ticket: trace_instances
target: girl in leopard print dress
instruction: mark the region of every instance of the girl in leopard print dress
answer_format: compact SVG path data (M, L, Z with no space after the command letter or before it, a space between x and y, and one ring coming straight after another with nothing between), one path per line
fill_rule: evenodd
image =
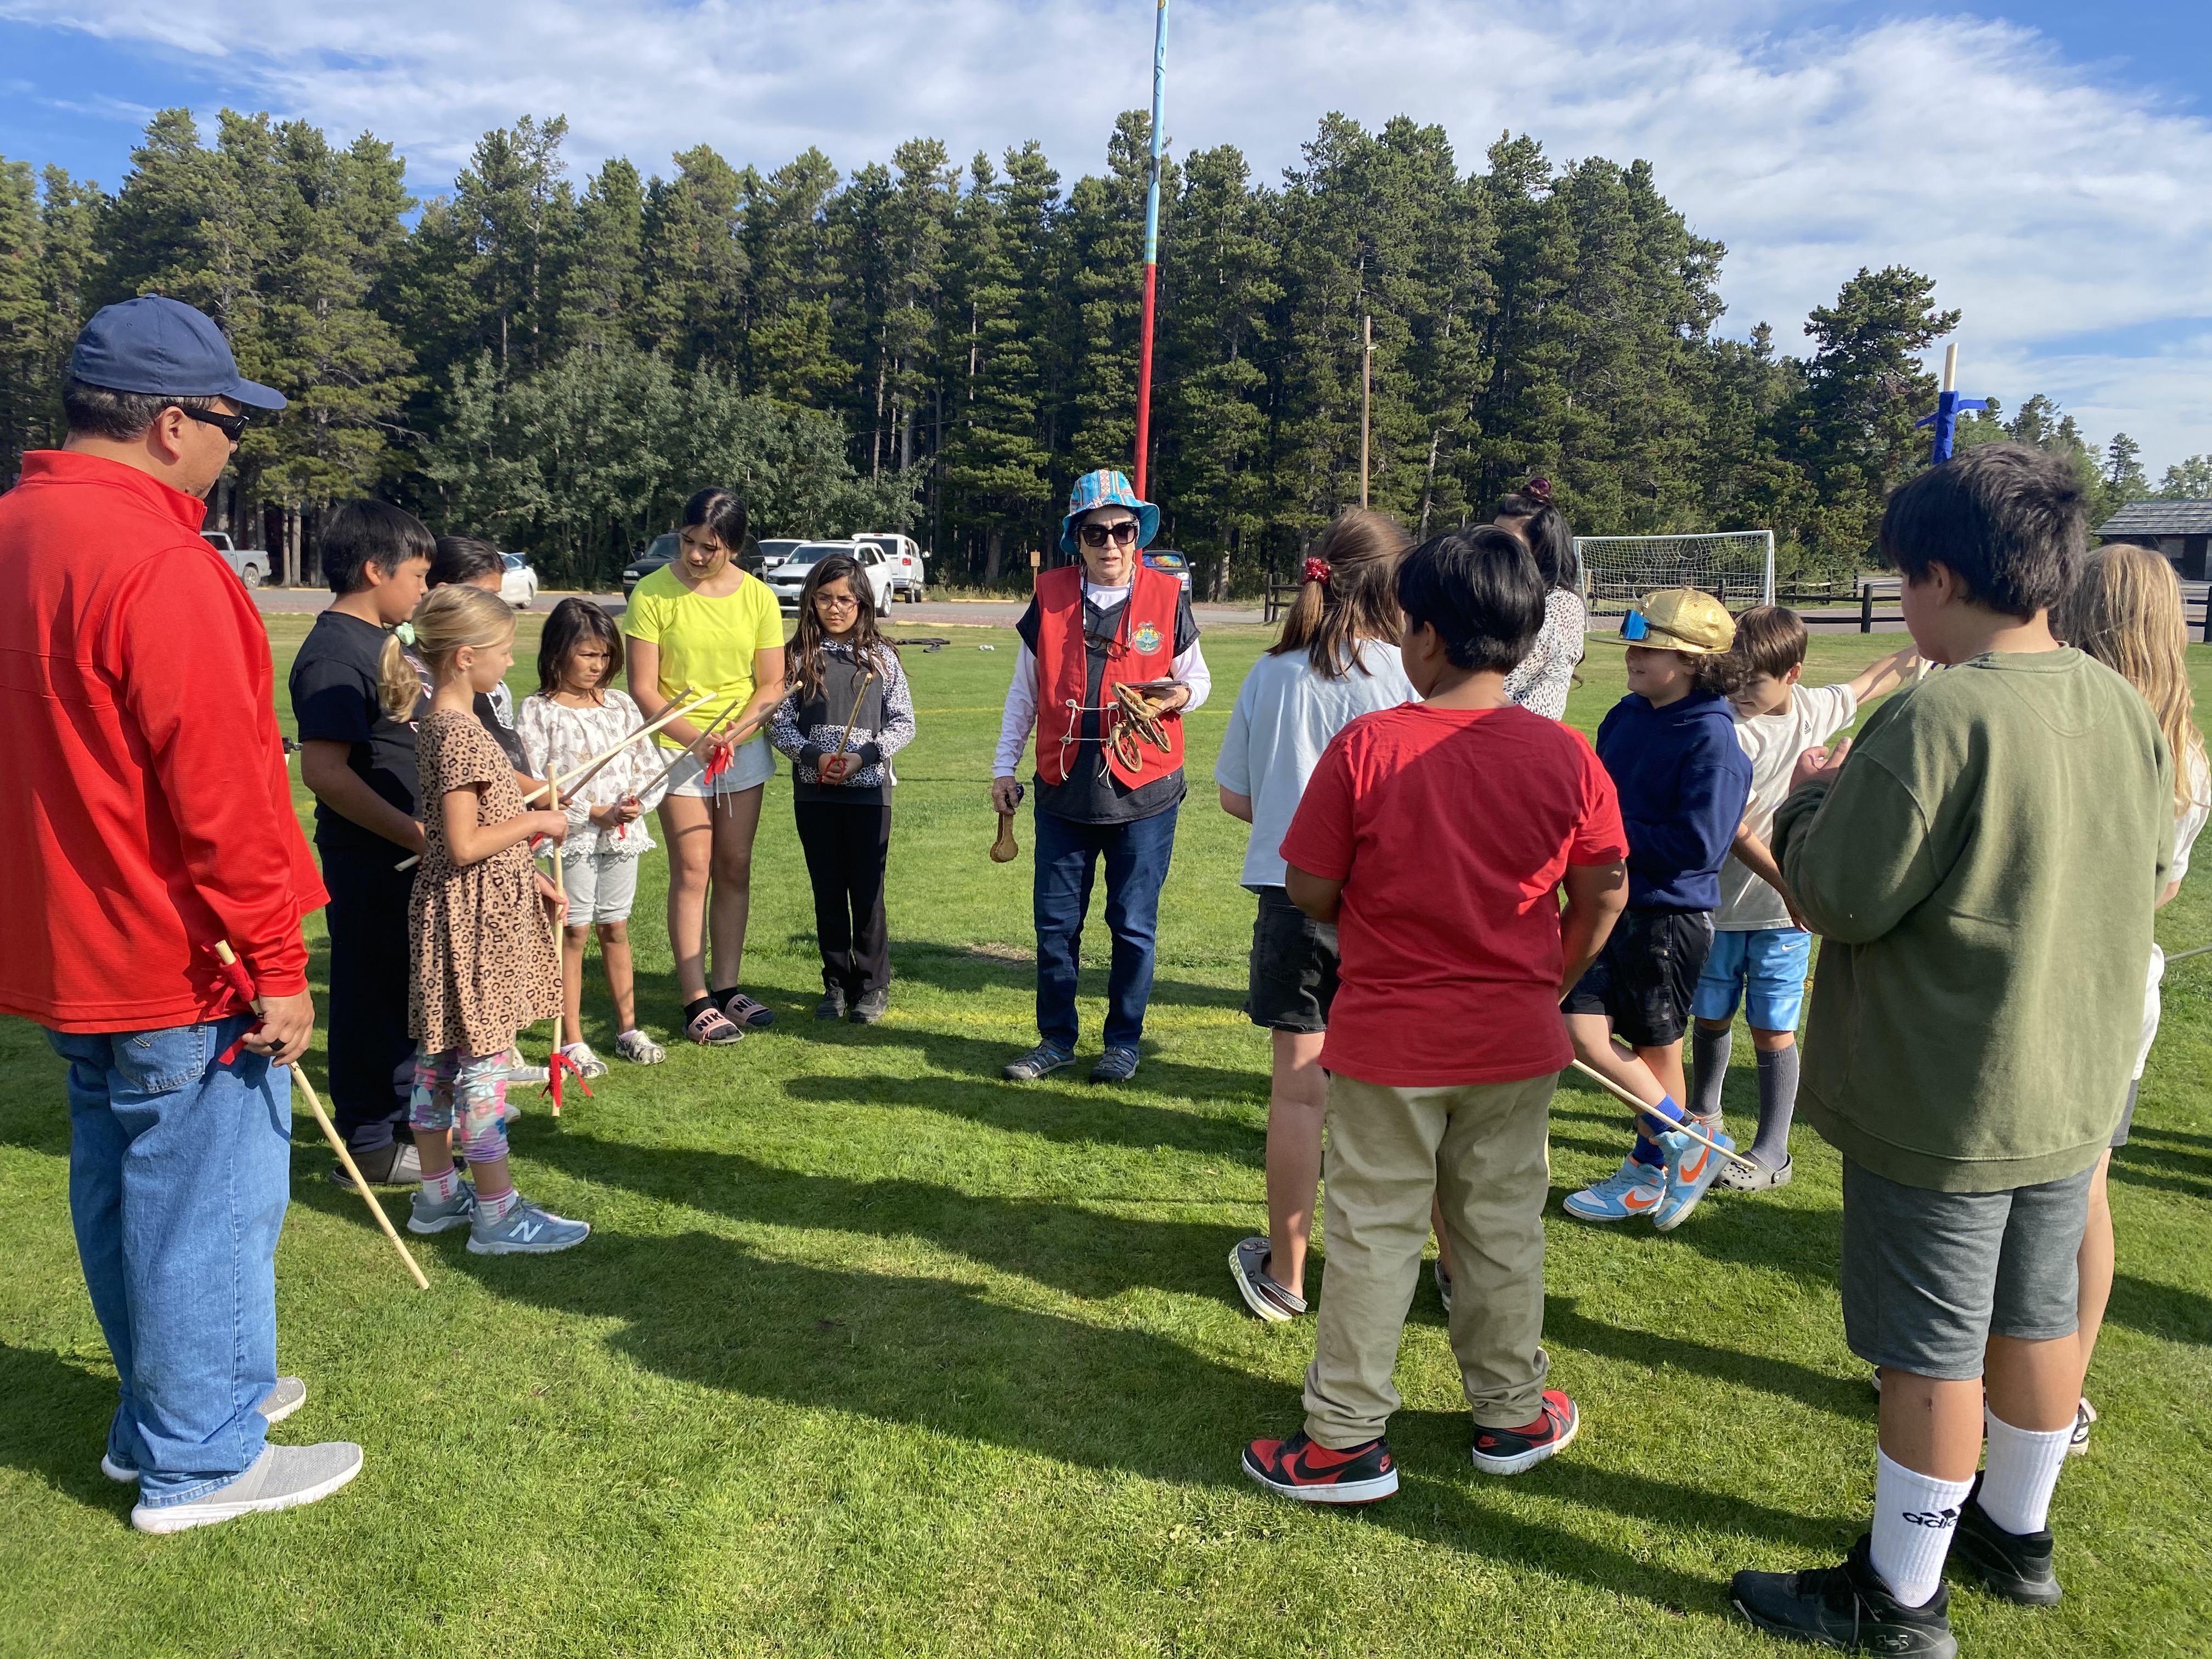
M538 836L558 843L568 831L565 811L526 810L511 763L477 718L473 701L501 681L512 662L515 620L498 595L457 584L433 591L412 622L416 653L431 669L434 695L416 733L426 844L408 908L413 954L409 1031L419 1043L410 1115L422 1176L408 1226L420 1235L468 1226L474 1254L546 1253L580 1243L590 1229L525 1200L514 1187L507 1164L506 1076L517 1031L561 1010L560 967L546 902L552 889L536 871L528 843ZM387 705L419 696L419 684L395 639L387 645L383 667ZM461 1116L458 1148L475 1180L465 1182L453 1166L455 1108Z

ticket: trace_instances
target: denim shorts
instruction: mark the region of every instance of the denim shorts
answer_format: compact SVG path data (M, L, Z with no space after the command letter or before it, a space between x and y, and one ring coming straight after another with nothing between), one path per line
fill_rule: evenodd
M2085 1228L2093 1166L2070 1176L2021 1188L1984 1193L1948 1193L1907 1186L1875 1174L1847 1158L1844 1160L1841 1297L1847 1342L1856 1355L1870 1364L1941 1380L1967 1381L1983 1376L1987 1338L1994 1334L2026 1340L2050 1340L2071 1335L2078 1329L2078 1252Z
M1561 1003L1565 1014L1606 1014L1614 1034L1637 1048L1662 1048L1681 1040L1689 1024L1693 994L1714 938L1710 913L1631 908L1621 915L1597 959Z
M1750 1026L1761 1030L1795 1031L1798 1024L1811 958L1811 934L1793 927L1751 931L1717 930L1692 997L1692 1012L1697 1019L1732 1020L1741 993Z
M1253 1024L1266 1029L1315 1035L1327 1030L1328 1017L1339 982L1338 927L1316 921L1292 903L1281 886L1256 888L1257 908L1249 959L1247 1013Z
M774 752L765 737L757 737L736 746L730 765L720 776L710 781L704 776L704 766L696 757L688 754L677 763L669 775L666 794L702 799L727 797L762 785L775 775Z

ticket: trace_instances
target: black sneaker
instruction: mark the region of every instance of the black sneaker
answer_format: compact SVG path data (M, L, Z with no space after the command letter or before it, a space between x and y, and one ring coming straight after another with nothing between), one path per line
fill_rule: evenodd
M1301 1430L1285 1441L1261 1440L1249 1443L1243 1455L1242 1466L1249 1477L1270 1491L1299 1502L1352 1505L1373 1503L1395 1494L1398 1487L1397 1472L1385 1438L1378 1437L1362 1445L1338 1452L1319 1446Z
M887 988L878 988L863 994L854 1006L849 1015L852 1023L872 1025L880 1022L888 1012L889 994Z
M1863 1650L1901 1659L1954 1659L1959 1649L1948 1620L1948 1589L1939 1584L1934 1597L1922 1607L1906 1607L1897 1601L1870 1565L1870 1535L1861 1535L1844 1563L1834 1567L1795 1572L1739 1571L1731 1579L1729 1595L1734 1605L1751 1623L1763 1630L1841 1650Z
M1579 1425L1578 1410L1564 1390L1547 1389L1543 1391L1541 1413L1533 1423L1516 1428L1498 1428L1477 1425L1472 1457L1475 1468L1496 1475L1518 1474L1559 1452L1576 1437Z
M1947 1563L1976 1577L1992 1594L2022 1606L2053 1606L2062 1599L2062 1589L2053 1571L2053 1534L2047 1529L2025 1534L2008 1532L1996 1525L1978 1503L1983 1477L1978 1474L1962 1509Z
M821 1020L837 1020L844 1018L848 1011L847 996L842 985L827 988L815 1011L815 1018Z

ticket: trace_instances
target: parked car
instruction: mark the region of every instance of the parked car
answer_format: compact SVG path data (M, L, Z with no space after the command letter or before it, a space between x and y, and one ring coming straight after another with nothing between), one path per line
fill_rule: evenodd
M888 616L892 600L892 570L883 548L872 542L848 540L802 543L786 560L767 574L764 579L783 608L796 611L801 592L814 563L832 554L843 554L860 562L877 616Z
M759 574L773 569L787 561L796 550L805 544L804 538L771 538L755 543L758 551L757 560L748 562L748 568Z
M1192 594L1192 580L1187 559L1180 551L1158 549L1146 550L1142 556L1144 562L1147 567L1176 575L1185 598Z
M267 581L270 556L264 550L257 549L238 550L229 534L219 532L202 532L202 536L223 558L247 589L257 588Z
M893 595L911 603L921 603L926 593L926 554L911 538L895 532L856 532L853 539L864 543L872 543L884 550L892 574Z
M539 585L538 574L521 555L503 551L500 556L504 568L500 592L502 599L516 610L528 610L538 595Z
M623 572L622 589L624 599L629 599L641 580L670 562L676 555L679 541L678 533L669 532L655 537L648 545Z

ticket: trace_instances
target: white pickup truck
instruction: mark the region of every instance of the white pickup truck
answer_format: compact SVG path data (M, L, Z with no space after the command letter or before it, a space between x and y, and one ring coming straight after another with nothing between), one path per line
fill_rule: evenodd
M237 550L229 534L219 532L202 532L202 537L223 557L247 589L258 588L268 580L270 556L266 550L256 549Z

